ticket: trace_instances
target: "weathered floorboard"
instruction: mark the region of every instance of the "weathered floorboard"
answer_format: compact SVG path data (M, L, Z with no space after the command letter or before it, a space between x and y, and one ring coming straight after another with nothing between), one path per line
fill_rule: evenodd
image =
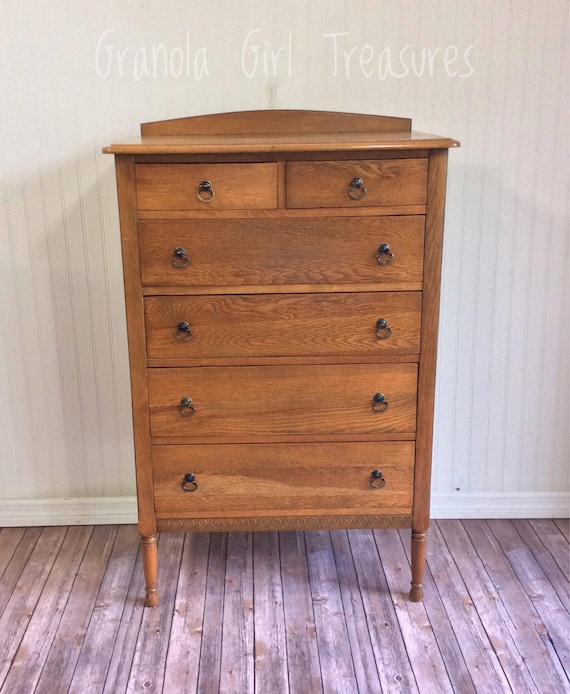
M287 670L287 654L281 578L278 534L274 531L269 533L256 533L254 537L255 559L253 572L254 588L255 665L255 693L262 694L269 692L279 692L285 694L290 691Z
M68 694L84 694L101 692L104 688L111 659L123 615L136 560L140 534L134 526L120 526L101 584L75 670L79 676L72 678Z
M35 691L39 694L53 694L61 692L67 692L72 679L102 580L118 531L117 526L98 526L93 529L73 583L68 599Z
M68 602L74 581L93 530L91 526L69 528L40 597L36 605L5 682L6 690L14 692L34 690L40 677L60 624L64 610ZM32 650L37 656L30 663L28 655Z
M562 528L555 521L434 521L428 537L424 603L408 602L410 531L372 530L265 533L164 534L158 539L160 603L156 608L144 608L144 583L137 528L109 526L31 529L0 533L7 543L0 547L0 694L129 694L134 691L239 694L298 692L302 694L407 692L473 694L480 693L570 692L568 643L570 591L569 577L563 568L570 547Z
M309 587L309 573L306 553L305 536L303 532L282 532L280 536L281 571L286 635L289 684L291 692L301 692L305 691L317 694L322 691L321 671L318 650L314 614ZM307 589L301 590L301 586Z
M164 692L189 692L196 691L199 669L202 641L208 570L208 559L210 544L210 535L205 533L194 533L185 537L170 635L170 640L165 671Z
M358 691L354 668L350 655L350 645L339 585L329 531L314 531L305 534L310 584L314 613L323 688L325 694L341 691L347 694Z
M129 680L128 691L142 691L155 694L163 691L166 660L170 637L174 605L184 540L184 535L175 533L161 535L158 545L159 561L159 577L161 589L159 606L144 611L141 627Z
M373 648L383 691L411 694L418 691L417 685L406 649L374 537L372 530L349 531L349 540L368 623ZM410 585L406 580L405 590Z
M412 602L408 599L408 591L402 589L411 570L399 535L389 530L375 530L374 535L380 556L390 557L390 561L386 561L383 566L392 601L417 685L420 694L453 694L453 688L449 681L443 659L438 647L424 604Z
M381 691L378 670L369 632L366 613L350 548L350 543L347 531L341 530L331 531L331 536L341 595L356 680L360 691Z
M226 565L226 578L221 661L220 691L237 692L248 692L254 690L254 620L253 539L251 533L233 533L228 535Z
M424 599L423 603L437 642L437 646L444 661L451 685L454 691L464 694L476 694L475 688L460 647L449 616L445 606L455 599L457 594L452 586L447 585L445 581L447 574L443 571L439 574L440 582L436 585L428 562L426 566L424 577ZM411 561L410 530L400 530L399 534L408 562ZM406 645L408 644L407 634L404 634Z
M42 593L45 584L67 533L67 528L46 528L41 531L34 544L32 552L28 555L28 546L24 551L24 556L28 556L27 562L20 574L0 619L0 684L3 684L13 663L15 655L25 634L35 607Z

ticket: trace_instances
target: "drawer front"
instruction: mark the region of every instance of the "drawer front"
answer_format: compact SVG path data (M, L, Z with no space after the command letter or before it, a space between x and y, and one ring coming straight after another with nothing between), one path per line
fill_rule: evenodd
M287 207L292 208L313 208L424 205L426 201L427 187L427 158L420 159L397 159L340 161L288 162L287 167Z
M154 446L152 450L153 472L156 513L165 517L188 514L194 517L211 514L231 516L309 510L314 513L389 513L396 508L401 514L411 510L414 466L414 442L390 442L374 443L361 443L208 445ZM186 483L187 491L182 490L185 475L194 474L196 490L193 483ZM377 480L371 475L377 469L383 474Z
M277 204L277 167L275 163L238 164L136 164L136 183L138 207L141 210L197 210L260 209L275 208ZM212 185L209 190L201 186L202 181Z
M187 437L188 442L235 439L257 441L276 439L280 437L318 435L331 437L361 434L410 433L415 431L417 365L413 363L375 365L253 366L177 368L156 368L148 370L151 436L156 437ZM374 397L383 393L383 401L375 402Z
M139 223L142 283L146 286L173 286L186 287L230 285L342 284L355 283L418 283L422 281L423 268L424 216L395 216L389 217L303 219L211 220L181 222L147 221Z
M146 296L145 306L147 357L152 358L221 358L296 356L365 356L404 354L418 354L419 347L421 293L417 292L362 293L180 296Z

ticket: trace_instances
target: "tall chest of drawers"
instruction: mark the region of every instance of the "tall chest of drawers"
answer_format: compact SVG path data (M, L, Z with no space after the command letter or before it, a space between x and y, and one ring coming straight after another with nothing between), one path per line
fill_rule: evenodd
M157 604L157 531L258 531L357 528L411 528L412 545L412 601L421 600L429 506L433 413L442 240L448 148L459 145L455 140L412 132L409 119L309 111L256 111L187 118L143 124L139 141L106 147L116 160L130 361L139 519L148 606Z

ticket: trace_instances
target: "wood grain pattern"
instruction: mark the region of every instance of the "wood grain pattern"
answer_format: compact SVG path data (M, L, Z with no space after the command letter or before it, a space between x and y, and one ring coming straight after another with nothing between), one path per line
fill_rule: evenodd
M385 442L381 444L364 443L243 445L153 446L156 513L168 516L184 513L195 515L247 512L257 516L273 511L289 511L295 514L311 511L321 515L325 509L335 514L346 513L390 513L393 508L411 507L414 460L414 442ZM370 488L371 471L380 467L387 485L380 489ZM184 492L181 487L185 474L194 473L198 487L194 492Z
M277 207L277 168L275 163L207 164L136 164L136 183L138 208L142 210L205 210L208 214L218 209L260 209ZM211 200L209 194L201 196L209 202L198 199L199 185L203 180L211 183L214 196Z
M66 691L71 683L104 574L107 563L111 555L118 531L118 526L98 526L94 528L71 589L68 594L67 609L58 624L53 643L39 677L36 692L49 692L53 686L56 681L61 690ZM73 642L66 641L62 634L74 634Z
M243 295L164 297L146 297L145 302L145 322L148 358L203 359L291 356L372 356L402 354L415 354L419 353L421 294L414 292L398 293L386 292L381 294L371 293L254 295ZM179 322L188 322L191 336L178 330ZM381 319L387 321L387 327L377 330L377 322Z
M309 594L298 590L299 585L309 585L309 574L304 533L288 531L279 533L279 543L282 587L287 653L289 687L291 692L307 691L316 694L323 691L313 606Z
M64 610L67 604L74 581L93 530L89 525L79 528L70 528L67 532L60 551L56 558L41 594L34 609L24 635L13 658L11 666L3 685L3 691L21 692L34 690L37 684L52 648ZM27 655L33 650L37 656L30 662Z
M210 541L210 535L192 533L185 536L177 590L175 598L170 635L170 644L167 655L164 682L164 691L178 691L189 692L196 691L202 642L204 612Z
M259 219L241 220L169 222L139 222L142 282L144 286L190 286L323 284L421 282L423 275L423 247L424 219L420 216L397 217L294 219L265 220ZM173 250L178 247L184 247L190 260L189 265L181 270L172 266ZM380 244L388 244L395 257L390 265L379 265L376 258Z
M378 692L382 691L375 655L372 646L369 629L364 627L367 621L366 612L351 551L351 541L348 532L339 530L330 533L331 541L338 578L349 641L351 646L352 660L359 692L371 691Z
M418 403L416 469L414 498L422 501L414 506L414 529L420 533L426 532L429 526L431 474L435 396L435 385L440 296L441 266L445 204L447 161L447 150L435 150L430 153L427 189L428 195L424 256L425 272L422 299L422 314L421 335L422 343L418 376ZM419 543L415 543L415 551L420 552ZM422 576L417 576L420 583Z
M349 133L358 132L405 132L411 130L411 119L351 113L341 113L329 111L283 109L272 109L270 110L251 110L172 119L141 124L140 129L143 136L153 135L216 134L247 135L281 132L293 132L297 135L302 133L343 132Z
M439 290L447 152L440 139L416 140L408 122L403 133L392 119L379 119L373 131L364 132L367 119L341 115L332 134L333 115L312 112L294 129L294 113L256 112L248 123L240 115L238 131L231 134L231 115L179 120L161 124L143 126L146 150L127 149L145 159L122 158L123 205L127 206L123 238L139 240L139 261L125 261L125 272L137 274L130 285L134 331L141 330L140 300L144 305L146 373L136 349L131 377L142 382L136 420L148 411L140 442L148 445L148 425L154 446L154 468L143 475L145 503L153 501L153 510L143 509L143 558L147 587L146 604L156 605L156 553L152 526L159 517L161 529L213 528L239 529L239 518L256 528L307 516L318 524L327 517L344 527L381 517L391 526L396 517L414 515L411 600L421 600L429 510L429 497ZM287 677L262 669L260 689L287 688ZM397 453L371 472L372 444ZM231 687L251 674L224 670ZM335 158L321 158L331 138L337 141ZM197 157L209 140L211 161ZM373 474L387 480L386 488L376 489ZM362 145L375 137L375 143L364 158ZM342 210L379 212L345 216ZM397 143L387 157L386 141ZM285 213L307 208L306 216ZM157 220L137 218L141 210ZM208 191L200 193L200 181L207 181ZM148 449L140 461L148 469ZM214 669L219 670L219 653L216 649ZM226 158L216 148L223 140ZM408 146L416 141L415 156Z
M419 159L366 160L323 162L288 162L287 167L287 204L289 208L370 207L426 204L427 159ZM355 177L361 178L366 189L365 195L361 199L355 200L349 196L350 184Z
M188 442L207 439L230 440L234 437L247 436L252 441L262 441L265 436L283 436L301 434L336 436L345 434L408 433L415 429L417 364L382 364L378 365L341 365L313 367L308 366L212 367L181 369L153 369L148 373L151 431L153 436L188 436ZM383 413L372 411L373 397L381 391L389 405ZM182 398L190 398L195 411L194 416L182 417L178 408Z
M338 575L333 557L330 533L326 531L311 532L305 536L310 583L323 685L323 691L328 692L339 690L347 693L358 692L353 663L351 658L339 657L339 653L350 653L350 644L338 581Z
M378 692L381 677L387 691L419 690L423 694L453 691L462 693L537 691L547 669L561 670L563 653L548 647L548 633L565 633L569 612L549 611L551 589L527 576L540 540L528 522L490 521L486 531L466 534L461 520L443 522L447 545L435 520L432 525L423 604L410 604L405 597L409 574L409 530L371 533L367 530L324 532L284 532L268 534L264 541L255 543L251 533L193 533L175 536L161 563L169 588L162 591L162 607L142 609L142 575L136 525L120 527L111 555L90 551L89 569L103 578L96 600L91 599L81 621L88 626L83 641L72 628L58 629L58 644L53 641L56 625L77 623L79 589L72 595L75 573L83 555L81 548L93 528L66 527L49 530L21 571L22 579L8 598L10 618L1 617L0 649L9 641L15 646L2 666L7 678L0 677L1 694L62 691L114 694L133 690L175 692L255 691L255 652L250 643L275 643L275 604L267 596L280 595L280 649L266 656L278 673L287 672L289 692L335 692L334 675L352 667L352 678L342 682L345 690ZM80 651L72 676L36 687L46 652L53 647L60 653ZM522 655L531 652L523 667L530 674L526 688L511 686L501 665L513 643ZM477 575L490 577L477 586L472 570L481 562ZM248 672L247 688L228 688L229 681L243 683ZM264 568L255 587L252 566ZM518 623L520 613L533 621L529 628ZM254 619L252 608L256 587L260 589ZM494 582L501 582L487 594L485 581ZM404 683L403 674L412 672L415 681ZM4 627L12 623L22 626L18 633ZM559 533L552 520L542 526ZM568 679L561 680L561 690L568 689ZM544 597L544 610L540 604L538 587ZM543 644L534 658L537 639ZM529 610L524 594L535 604ZM97 543L110 529L103 527ZM520 583L521 568L528 583ZM511 602L522 595L520 607ZM48 578L34 585L34 577Z
M257 635L255 639L255 693L260 694L267 692L282 692L286 694L290 691L287 663L287 649L279 548L279 538L276 532L256 533L253 540L256 559L253 566L253 606L254 630Z
M152 498L152 483L150 453L150 432L148 418L148 390L146 372L146 355L143 306L141 295L141 277L137 227L135 178L134 159L129 156L118 156L115 162L118 194L125 298L131 385L131 396L138 503L139 527L141 535L149 537L155 534L155 525Z
M228 536L226 559L226 575L224 597L223 633L220 672L220 691L251 692L255 690L257 656L254 635L256 628L254 618L256 589L253 565L254 543L251 533L233 533Z
M315 219L322 218L324 213L333 218L346 217L380 217L410 215L425 215L425 204L421 205L400 205L376 207L340 207L323 209L319 208L288 208L284 207L263 209L215 210L200 209L196 210L139 210L139 220L205 220L203 221L238 219ZM284 184L278 178L278 190Z

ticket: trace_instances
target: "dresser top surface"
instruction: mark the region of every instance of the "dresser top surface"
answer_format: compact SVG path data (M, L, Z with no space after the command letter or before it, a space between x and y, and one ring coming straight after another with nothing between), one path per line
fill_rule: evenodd
M294 152L361 151L424 149L445 149L459 146L459 142L450 138L412 131L410 119L319 111L279 110L266 110L205 115L141 124L141 136L126 142L113 144L102 150L106 153L121 154L186 154L231 153Z

